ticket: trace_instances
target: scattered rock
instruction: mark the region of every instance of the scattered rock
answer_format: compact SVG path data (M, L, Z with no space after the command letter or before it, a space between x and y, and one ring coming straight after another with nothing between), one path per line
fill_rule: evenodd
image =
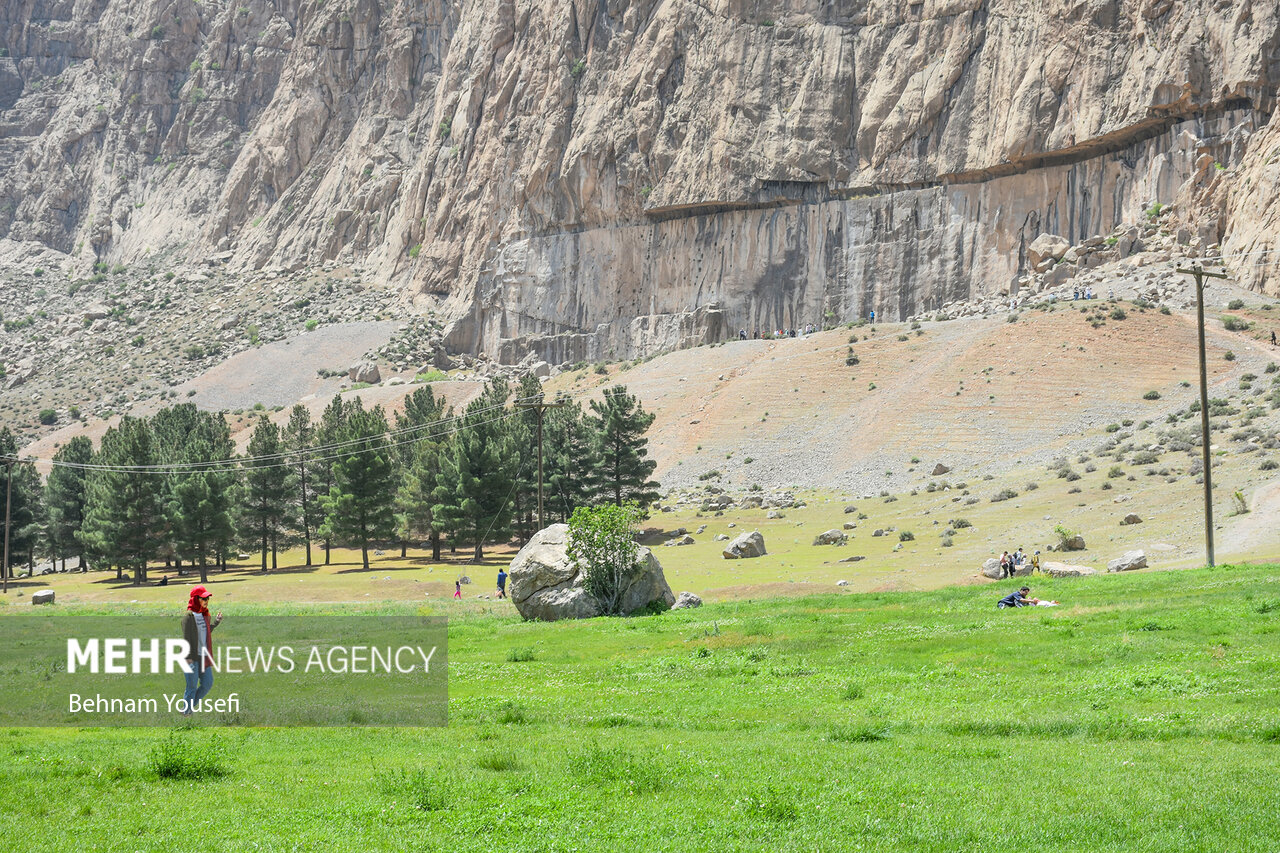
M831 529L817 535L813 541L813 545L845 545L848 541L848 535L841 530Z
M948 473L953 469L942 463L937 463L934 468L931 476L940 476Z
M767 515L767 519L779 519L786 518L784 514L776 510L770 510Z
M856 505L846 505L843 510L844 514L850 514L858 512Z
M1123 526L1138 524L1143 523L1143 519L1135 513L1129 513L1124 517L1120 523Z
M1071 247L1070 241L1058 235L1043 233L1038 236L1027 248L1029 264L1033 267L1038 266L1045 259L1057 260L1063 258Z
M702 606L702 598L691 592L683 591L676 599L671 609L679 609L694 608Z
M840 587L848 586L850 581L844 580L839 580L836 585Z
M55 597L55 591L52 589L44 589L34 592L31 596L31 601L32 605L50 604L54 603Z
M854 555L849 557L843 558L837 561L841 563L849 563L862 561L866 559L865 555Z
M988 558L983 564L980 570L981 574L986 577L992 579L1002 579L1003 573L998 558Z
M1061 550L1066 551L1077 551L1086 550L1086 544L1082 534L1075 534L1066 540L1063 544Z
M714 541L728 541L730 537L726 534L721 533L714 536Z
M845 530L851 530L856 529L858 523L854 522L846 522L841 526Z
M469 585L473 583L472 579L468 576L465 575L458 579L458 582L463 585Z
M759 531L750 531L741 534L724 548L723 555L725 559L740 559L760 557L767 553L763 536Z
M872 532L872 537L881 537L885 535L885 530L878 528Z
M356 364L349 368L348 373L349 380L353 382L359 383L378 384L381 380L381 376L377 364L369 361L364 361Z
M663 544L667 546L679 546L695 544L695 540L692 535L686 534L685 535L667 540Z
M1135 570L1147 567L1147 560L1144 552L1139 550L1125 552L1122 557L1109 561L1107 565L1107 572L1112 573Z

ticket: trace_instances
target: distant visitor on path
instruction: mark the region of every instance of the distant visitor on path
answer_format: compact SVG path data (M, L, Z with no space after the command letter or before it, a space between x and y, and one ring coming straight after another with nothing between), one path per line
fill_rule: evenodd
M497 597L501 599L506 599L505 586L508 576L504 569L500 569L497 576Z
M1273 330L1270 336L1272 345L1275 346L1277 345L1277 336L1275 331Z
M1039 574L1041 569L1041 562L1040 551L1036 550L1030 560L1031 570L1033 574Z
M1004 551L1000 559L1001 579L1012 577L1014 572L1012 558L1008 551Z
M212 619L207 606L212 594L202 585L191 589L187 611L183 621L183 635L188 647L188 655L184 672L186 685L180 711L185 716L190 716L211 689L213 681L212 631L223 619L221 611Z

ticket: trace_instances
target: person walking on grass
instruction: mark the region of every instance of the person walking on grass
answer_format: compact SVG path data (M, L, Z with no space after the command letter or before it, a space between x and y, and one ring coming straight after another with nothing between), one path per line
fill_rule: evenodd
M1036 550L1030 560L1031 570L1032 574L1040 574L1041 570L1041 562L1040 551Z
M461 592L461 588L460 579L455 581L455 592L453 596L455 600L461 600L462 597Z
M500 569L497 578L497 598L502 599L506 598L505 586L507 581L508 576L504 569Z
M181 711L184 716L189 716L200 707L200 702L211 690L213 681L212 630L219 625L223 618L221 611L213 618L207 608L212 594L203 586L197 586L191 590L187 611L183 621L183 636L187 643L188 653L184 669L185 689Z
M1013 577L1013 568L1011 555L1005 550L1000 559L1001 579Z

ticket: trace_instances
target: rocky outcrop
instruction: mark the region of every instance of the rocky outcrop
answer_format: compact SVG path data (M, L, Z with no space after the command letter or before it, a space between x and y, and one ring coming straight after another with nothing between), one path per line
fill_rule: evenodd
M1083 577L1097 574L1097 570L1089 566L1075 565L1052 561L1047 561L1042 564L1042 573L1056 578L1073 577Z
M590 618L604 613L603 605L586 590L584 575L566 553L568 538L568 524L554 524L536 533L511 562L508 574L510 597L524 619L551 621L569 618ZM670 608L676 601L666 581L660 564L648 548L640 547L638 553L641 569L628 584L622 595L620 611L624 613L637 611L656 601Z
M722 552L724 559L736 559L755 558L763 556L767 553L763 536L759 531L752 531L742 533L727 545Z
M1140 550L1135 550L1126 552L1119 558L1109 561L1107 565L1107 573L1114 573L1135 570L1147 567L1147 560L1144 552Z
M830 529L816 536L813 541L813 545L845 545L848 541L848 535L844 531L836 529Z
M701 598L692 592L684 591L679 594L671 608L674 609L688 609L700 607L703 603Z
M1265 245L1275 228L1259 211L1277 204L1255 127L1274 108L1278 9L1261 3L967 0L875 6L782 1L765 13L750 5L640 2L403 4L399 2L172 4L158 0L103 0L91 5L22 0L0 7L0 236L55 247L78 270L172 253L191 262L290 269L357 261L419 303L440 300L451 318L448 346L516 363L532 348L549 362L645 353L751 330L867 316L897 319L980 293L1017 289L1035 239L1046 232L1076 243L1180 195L1217 217L1212 230L1231 248ZM1253 168L1268 181L1233 180Z

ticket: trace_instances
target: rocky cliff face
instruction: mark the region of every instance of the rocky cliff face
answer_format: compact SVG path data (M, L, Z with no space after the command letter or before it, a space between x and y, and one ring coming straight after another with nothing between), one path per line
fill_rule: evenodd
M1029 243L1042 231L1078 240L1174 200L1207 247L1220 241L1227 251L1270 249L1276 239L1272 120L1280 62L1280 13L1274 3L1084 0L918 0L864 3L641 0L405 2L401 0L12 0L0 17L0 237L41 243L64 253L69 271L170 253L196 263L213 258L233 268L308 268L329 260L358 263L420 302L437 301L454 320L450 346L516 360L530 347L555 360L632 355L737 331L863 316L906 317L958 298L1018 288ZM1276 268L1226 260L1253 287L1277 292Z

